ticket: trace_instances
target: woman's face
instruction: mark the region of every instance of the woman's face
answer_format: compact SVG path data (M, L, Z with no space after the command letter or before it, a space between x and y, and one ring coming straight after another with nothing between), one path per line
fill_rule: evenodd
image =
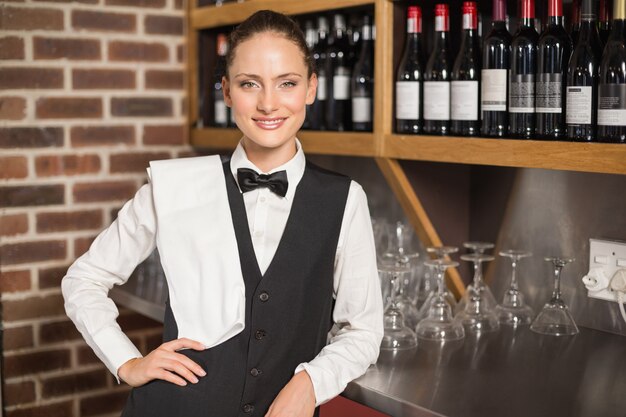
M234 114L235 122L244 135L244 146L250 146L265 150L292 146L297 133L304 121L306 105L313 103L317 84L315 75L308 79L306 65L299 48L291 41L277 34L267 32L258 34L239 44L228 72L229 77L222 80L225 101Z

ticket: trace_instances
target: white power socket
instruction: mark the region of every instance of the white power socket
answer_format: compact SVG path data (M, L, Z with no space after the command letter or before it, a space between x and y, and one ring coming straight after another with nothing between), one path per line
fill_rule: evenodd
M589 272L581 279L588 290L588 297L618 302L617 292L610 288L610 282L615 273L621 269L626 269L626 242L610 241L595 239L590 239L590 247Z

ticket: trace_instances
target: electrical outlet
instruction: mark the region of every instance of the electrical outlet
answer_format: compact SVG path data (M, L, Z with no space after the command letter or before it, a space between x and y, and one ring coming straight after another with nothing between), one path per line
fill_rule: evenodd
M617 302L617 294L609 286L610 280L618 269L626 269L626 242L610 241L595 239L590 239L589 272L582 279L588 291L588 297Z

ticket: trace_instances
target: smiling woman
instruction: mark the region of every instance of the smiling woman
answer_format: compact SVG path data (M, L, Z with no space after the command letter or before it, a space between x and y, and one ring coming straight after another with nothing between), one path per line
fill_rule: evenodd
M97 238L87 253L72 265L62 283L67 311L91 347L115 375L133 387L122 416L186 417L246 415L262 417L310 417L319 414L318 406L336 396L376 360L382 336L382 300L376 266L376 257L367 199L361 186L347 177L315 166L307 160L296 136L303 123L307 105L315 100L317 80L302 32L289 17L270 11L259 11L247 19L231 35L232 46L222 82L225 100L244 136L228 161L224 162L217 156L150 162L150 180L120 212L115 222ZM116 324L117 310L107 297L106 289L126 281L134 268L157 246L169 290L164 322L164 343L143 358Z
M242 31L249 36L244 36L235 31L231 37L231 49L227 58L227 73L222 82L225 100L233 113L236 124L243 133L242 144L249 158L260 168L264 170L287 162L293 155L295 147L295 138L304 121L307 105L312 104L316 95L317 80L306 44L299 41L297 24L287 19L278 21L272 12L263 11L258 13L256 19L250 19L248 24L244 23ZM270 30L271 19L275 19L277 28Z

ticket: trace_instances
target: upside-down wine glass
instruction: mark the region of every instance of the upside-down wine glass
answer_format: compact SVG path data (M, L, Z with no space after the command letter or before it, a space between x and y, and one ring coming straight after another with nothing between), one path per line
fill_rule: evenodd
M405 323L409 328L414 329L418 321L418 311L414 303L414 299L412 295L415 291L415 276L416 263L419 256L419 252L413 248L413 239L414 232L411 226L403 222L399 221L389 227L389 242L387 250L383 255L381 260L381 264L404 265L410 269L409 273L404 274L397 284L397 291L395 296L396 306L402 311Z
M466 335L462 324L457 320L453 316L451 307L446 299L444 289L444 282L445 270L450 267L455 267L459 265L457 262L444 259L426 260L425 265L433 268L436 272L437 290L437 294L430 300L427 317L419 322L416 328L417 337L428 340L445 341L457 340L461 339Z
M417 346L417 340L415 332L405 324L403 314L397 303L397 294L399 283L411 270L407 264L394 264L388 263L380 266L379 271L382 280L390 282L391 295L389 304L385 310L384 319L384 333L381 345L381 349L388 350L396 350L409 349Z
M518 287L517 276L517 265L520 260L532 255L530 252L517 250L505 250L498 253L499 255L510 259L512 268L509 288L505 291L502 303L496 307L496 315L500 324L512 326L529 325L534 317L533 309L524 302L524 296Z
M553 264L554 283L554 287L551 299L546 303L531 325L530 329L535 332L540 334L557 336L570 335L576 335L579 331L577 325L572 317L566 304L562 299L560 287L561 273L563 267L574 260L573 258L557 257L546 257L545 260Z
M494 331L499 329L499 324L493 308L495 304L490 306L486 297L487 291L481 290L482 272L482 263L494 260L494 256L477 253L461 255L462 260L474 262L475 269L473 284L469 286L466 291L467 295L467 301L463 310L457 313L456 318L462 322L466 332L487 332ZM482 288L488 288L483 283Z
M439 283L435 280L435 285L430 285L427 287L421 283L419 287L425 292L428 291L425 300L423 300L419 309L419 321L427 317L431 301L437 294L438 287L435 286ZM426 248L427 252L435 255L437 259L445 259L450 254L458 252L458 248L451 246L432 246ZM456 298L453 295L448 289L445 281L445 277L444 275L443 286L444 296L453 311L457 304ZM431 263L425 262L424 265L427 266L430 271L430 277L434 277L435 273L435 270ZM427 277L423 275L422 280L426 281ZM418 301L418 306L420 305Z
M485 302L488 309L493 310L498 304L490 288L483 280L482 271L479 271L480 266L477 262L473 262L474 274L474 282L468 287L455 308L455 313L459 313L464 310L471 292L471 286L477 286L478 290L482 295L483 301ZM486 242L470 241L472 242L466 242L462 245L472 252L468 255L477 254L483 254L488 249L493 249L494 243Z

